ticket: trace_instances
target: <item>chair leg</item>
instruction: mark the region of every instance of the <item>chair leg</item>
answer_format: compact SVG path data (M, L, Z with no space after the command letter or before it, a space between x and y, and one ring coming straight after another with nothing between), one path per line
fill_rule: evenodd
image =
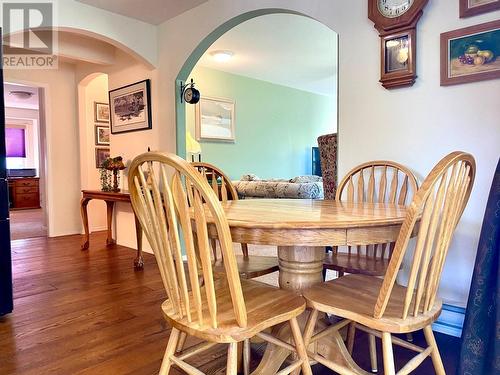
M391 334L387 332L382 332L382 345L383 351L384 371L384 375L395 375L395 369L393 352Z
M242 252L244 257L244 258L248 258L249 256L248 249L248 245L245 243L241 243Z
M237 375L238 355L238 343L230 343L228 348L227 361L226 371L226 375Z
M430 325L425 327L424 328L424 334L428 345L432 347L431 357L435 371L437 375L445 375L445 370L442 361L434 335Z
M247 339L243 341L243 374L245 375L249 375L250 373L250 354L251 356L250 349L250 341L251 340Z
M213 254L214 260L217 260L217 240L212 238L210 241L211 241L211 245Z
M302 373L305 375L312 375L312 371L310 365L309 360L304 343L301 331L296 318L292 318L290 321L290 325L295 344L295 347L300 360L302 361Z
M311 339L313 335L315 326L318 318L319 311L315 309L313 309L310 314L305 327L303 337L306 348L308 347Z
M166 375L169 373L172 363L171 358L174 354L176 350L178 344L179 338L181 332L177 328L172 328L171 332L165 353L163 359L159 373L159 375Z
M371 365L371 370L373 373L377 373L378 371L377 355L376 340L375 336L372 334L368 334L369 342L370 359Z
M176 349L176 353L180 352L182 351L185 344L186 338L187 338L187 334L184 332L180 332L180 337L179 335L178 343Z
M351 322L348 327L347 338L347 349L350 355L351 354L352 355L354 343L356 328L356 324L355 322Z

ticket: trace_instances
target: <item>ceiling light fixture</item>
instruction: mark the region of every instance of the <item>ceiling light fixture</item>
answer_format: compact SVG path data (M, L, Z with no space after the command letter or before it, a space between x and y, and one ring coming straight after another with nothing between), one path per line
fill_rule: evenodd
M210 54L214 59L215 61L220 62L226 62L230 60L233 56L235 54L231 51L227 50L218 50L210 52Z
M30 98L34 95L34 93L26 91L10 91L9 94L17 98L17 99L26 100Z

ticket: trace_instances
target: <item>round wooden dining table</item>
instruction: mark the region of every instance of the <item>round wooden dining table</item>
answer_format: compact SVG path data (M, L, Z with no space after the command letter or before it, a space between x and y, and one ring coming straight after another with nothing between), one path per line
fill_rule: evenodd
M221 203L228 220L233 242L260 245L274 245L278 247L279 269L279 287L299 292L315 283L322 282L323 261L325 256L325 246L349 246L388 243L396 240L406 214L406 208L400 205L380 203L350 203L325 200L293 199L246 199ZM343 340L338 331L333 330L330 334L319 340L308 349L316 351L329 360L350 369L353 374L369 374L356 365L346 348ZM275 373L290 354L287 350L269 343L261 363L253 373L255 375ZM274 327L273 333L286 340L291 336L287 325ZM215 227L207 216L209 235L213 237L217 236ZM301 319L302 326L306 324L307 311Z

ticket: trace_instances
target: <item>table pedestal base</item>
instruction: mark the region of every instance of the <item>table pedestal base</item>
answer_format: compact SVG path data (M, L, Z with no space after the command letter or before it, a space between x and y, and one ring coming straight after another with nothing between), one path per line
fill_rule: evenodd
M279 246L278 253L280 270L279 279L280 287L298 292L316 283L323 281L322 273L325 247L307 247L293 246L289 247ZM319 354L327 360L345 368L353 374L365 375L369 374L356 365L349 353L338 329L333 331L308 346L308 351ZM279 346L269 343L259 365L252 375L266 375L276 373L285 361L291 352ZM288 324L282 324L272 328L272 335L290 343L294 342ZM303 331L309 316L308 310L297 319ZM317 327L320 331L329 325L323 320L318 320Z
M312 285L323 281L322 275L323 263L325 256L325 247L278 246L279 278L279 282L280 288L291 290L298 292Z

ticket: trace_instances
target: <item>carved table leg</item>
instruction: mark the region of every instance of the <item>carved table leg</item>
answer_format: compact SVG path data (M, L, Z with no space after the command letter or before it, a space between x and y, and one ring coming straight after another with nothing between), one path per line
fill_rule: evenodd
M106 201L107 209L107 235L106 244L107 246L115 244L115 242L112 235L112 220L113 216L114 202L112 201Z
M137 255L134 261L134 266L136 270L142 270L144 265L144 263L142 253L142 229L139 221L136 215L134 213L135 225L136 234L137 246Z
M91 199L85 197L81 199L81 206L80 208L81 212L81 216L85 234L84 235L84 240L81 246L81 250L87 250L89 247L89 233L88 216L87 209L88 203Z
M293 290L298 292L318 282L323 282L322 273L325 254L324 247L310 247L293 246L289 247L278 247L278 254L280 271L279 282L281 288ZM334 330L328 335L311 344L307 349L322 355L328 360L348 368L354 374L368 374L356 365L352 359L339 332ZM261 362L252 375L264 375L276 373L290 354L288 350L273 344L268 344ZM283 324L273 327L272 334L285 341L292 343L291 333L287 324ZM308 310L298 318L300 326L304 327L310 312ZM317 327L324 328L328 325L323 321L318 321Z

